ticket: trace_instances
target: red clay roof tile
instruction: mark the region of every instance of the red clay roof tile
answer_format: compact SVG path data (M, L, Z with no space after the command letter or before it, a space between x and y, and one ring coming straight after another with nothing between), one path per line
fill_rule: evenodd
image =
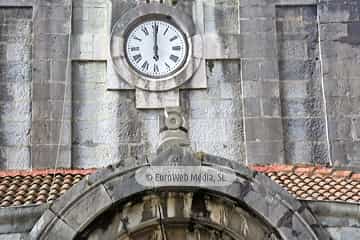
M354 173L348 170L338 170L321 166L305 165L253 165L249 167L255 171L262 172L297 198L303 200L325 200L348 202L360 202L360 173ZM41 204L55 200L71 187L87 175L94 173L97 169L69 170L56 170L51 169L47 170L19 171L0 171L0 207L19 206L33 204Z

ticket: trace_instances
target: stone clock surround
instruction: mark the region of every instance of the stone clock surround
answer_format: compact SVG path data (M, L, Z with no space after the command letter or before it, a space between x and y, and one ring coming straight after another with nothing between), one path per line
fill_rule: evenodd
M134 87L149 91L168 91L180 86L190 79L198 69L203 58L202 53L202 44L201 35L195 31L196 29L190 17L173 7L171 7L161 4L144 4L146 5L141 5L126 12L115 24L111 33L110 48L110 53L113 66L121 77L120 81L124 80ZM138 19L142 19L146 20L147 15L158 15L169 16L179 27L185 35L188 42L188 58L184 66L174 77L159 79L155 79L155 80L137 73L133 70L126 59L124 48L123 48L126 35L126 32L135 21L141 21Z
M225 59L240 59L240 50L239 35L235 34L215 34L211 33L204 34L204 23L200 21L202 15L204 10L202 6L194 7L193 11L184 10L179 4L175 6L170 6L164 3L160 4L155 1L146 4L141 1L137 1L133 8L127 7L113 3L112 30L112 39L110 45L110 57L108 60L107 78L109 90L136 90L136 107L139 109L161 109L165 107L176 107L180 106L179 90L203 89L207 89L206 60ZM139 77L134 73L121 52L123 50L118 47L123 45L121 38L124 34L127 27L135 20L143 16L152 13L157 13L171 16L179 24L183 31L187 36L190 44L189 55L189 61L181 72L174 77L165 81L149 81ZM113 41L115 35L117 43Z

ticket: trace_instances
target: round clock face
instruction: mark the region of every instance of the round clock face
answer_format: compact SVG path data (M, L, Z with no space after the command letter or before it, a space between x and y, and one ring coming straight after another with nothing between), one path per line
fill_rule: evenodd
M177 27L168 22L160 20L148 20L150 21L145 21L139 24L129 32L126 42L125 50L129 64L139 73L147 77L157 79L166 77L174 74L183 66L186 61L188 48L185 36Z

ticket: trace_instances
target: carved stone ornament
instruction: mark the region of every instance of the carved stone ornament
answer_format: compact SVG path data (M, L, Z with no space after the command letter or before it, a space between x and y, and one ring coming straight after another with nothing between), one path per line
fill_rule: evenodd
M128 11L119 19L115 23L112 30L110 42L110 55L113 66L117 74L131 86L140 89L148 91L168 91L179 87L191 78L198 69L203 58L203 43L201 35L197 33L196 28L191 16L185 14L174 7L154 3L152 4L142 4ZM133 47L133 50L140 51L136 60L132 58L137 56L128 56L130 52L128 37L134 38L138 27L139 34L143 34L143 30L145 35L150 37L154 34L153 23L160 23L160 27L166 29L167 25L174 28L174 32L181 32L186 43L184 47L186 51L186 56L181 64L174 70L170 71L168 75L160 74L156 74L161 68L157 63L165 65L166 61L160 62L157 57L156 62L150 64L145 61L140 64L139 55L145 56L145 51L152 51L152 47L142 48ZM171 65L174 60L175 56L171 55L167 66ZM161 31L159 37L163 39L165 31ZM141 67L149 69L149 71L141 71ZM157 45L153 48L161 48L165 46ZM140 29L143 24L145 29ZM175 47L176 51L180 46ZM146 39L142 39L144 43ZM139 62L139 66L135 65ZM149 72L151 74L143 74ZM140 45L141 40L138 40Z

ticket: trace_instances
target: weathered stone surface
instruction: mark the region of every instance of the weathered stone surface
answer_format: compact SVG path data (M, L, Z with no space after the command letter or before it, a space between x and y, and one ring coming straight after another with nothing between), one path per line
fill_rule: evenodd
M250 162L253 156L255 162L268 158L265 162L285 160L278 151L285 149L286 162L315 162L326 163L324 156L331 151L333 160L346 165L359 164L356 148L360 135L358 113L360 109L359 86L359 36L358 1L341 2L333 1L320 2L317 9L314 0L303 1L283 0L264 1L260 0L198 1L165 2L166 6L174 6L192 16L196 26L192 29L204 34L206 54L213 59L204 60L194 78L180 89L180 99L174 98L183 108L190 126L190 134L194 149L212 152L233 159ZM16 8L1 8L0 55L4 56L0 62L0 112L1 166L20 168L31 165L45 167L49 159L29 159L41 156L54 159L54 155L58 155L57 144L61 135L61 160L56 160L65 166L82 167L101 166L121 160L124 164L131 155L151 154L156 151L159 134L158 110L137 110L133 102L140 99L144 106L156 106L155 102L148 104L146 98L137 98L134 92L110 91L107 88L129 90L134 88L120 82L107 58L109 34L111 27L120 16L140 3L136 1L124 1L84 0L80 1L58 0L53 2L45 0L39 2L35 9L38 14L33 16L34 11L28 7L35 3L18 0L11 3ZM10 163L6 160L11 157L17 158ZM200 54L204 49L196 49L196 54ZM327 147L329 140L333 145ZM271 150L273 141L276 146Z
M26 233L30 231L36 222L41 216L47 208L46 204L42 205L34 206L26 206L15 208L0 208L0 233L5 233L9 234L11 236L16 236L15 232L16 233ZM4 237L6 236L6 234L2 235L0 234L0 236ZM14 238L9 238L12 239Z
M32 30L32 8L27 7L23 8L16 7L12 8L0 7L0 22L1 26L0 31L0 53L1 57L0 64L0 157L0 168L15 169L30 168L30 156L29 151L30 143L31 115L31 82L32 78L31 71L31 50L33 42L31 38Z
M76 233L70 226L57 216L51 211L47 210L41 217L29 234L29 239L40 239L59 240L72 239L75 235Z

